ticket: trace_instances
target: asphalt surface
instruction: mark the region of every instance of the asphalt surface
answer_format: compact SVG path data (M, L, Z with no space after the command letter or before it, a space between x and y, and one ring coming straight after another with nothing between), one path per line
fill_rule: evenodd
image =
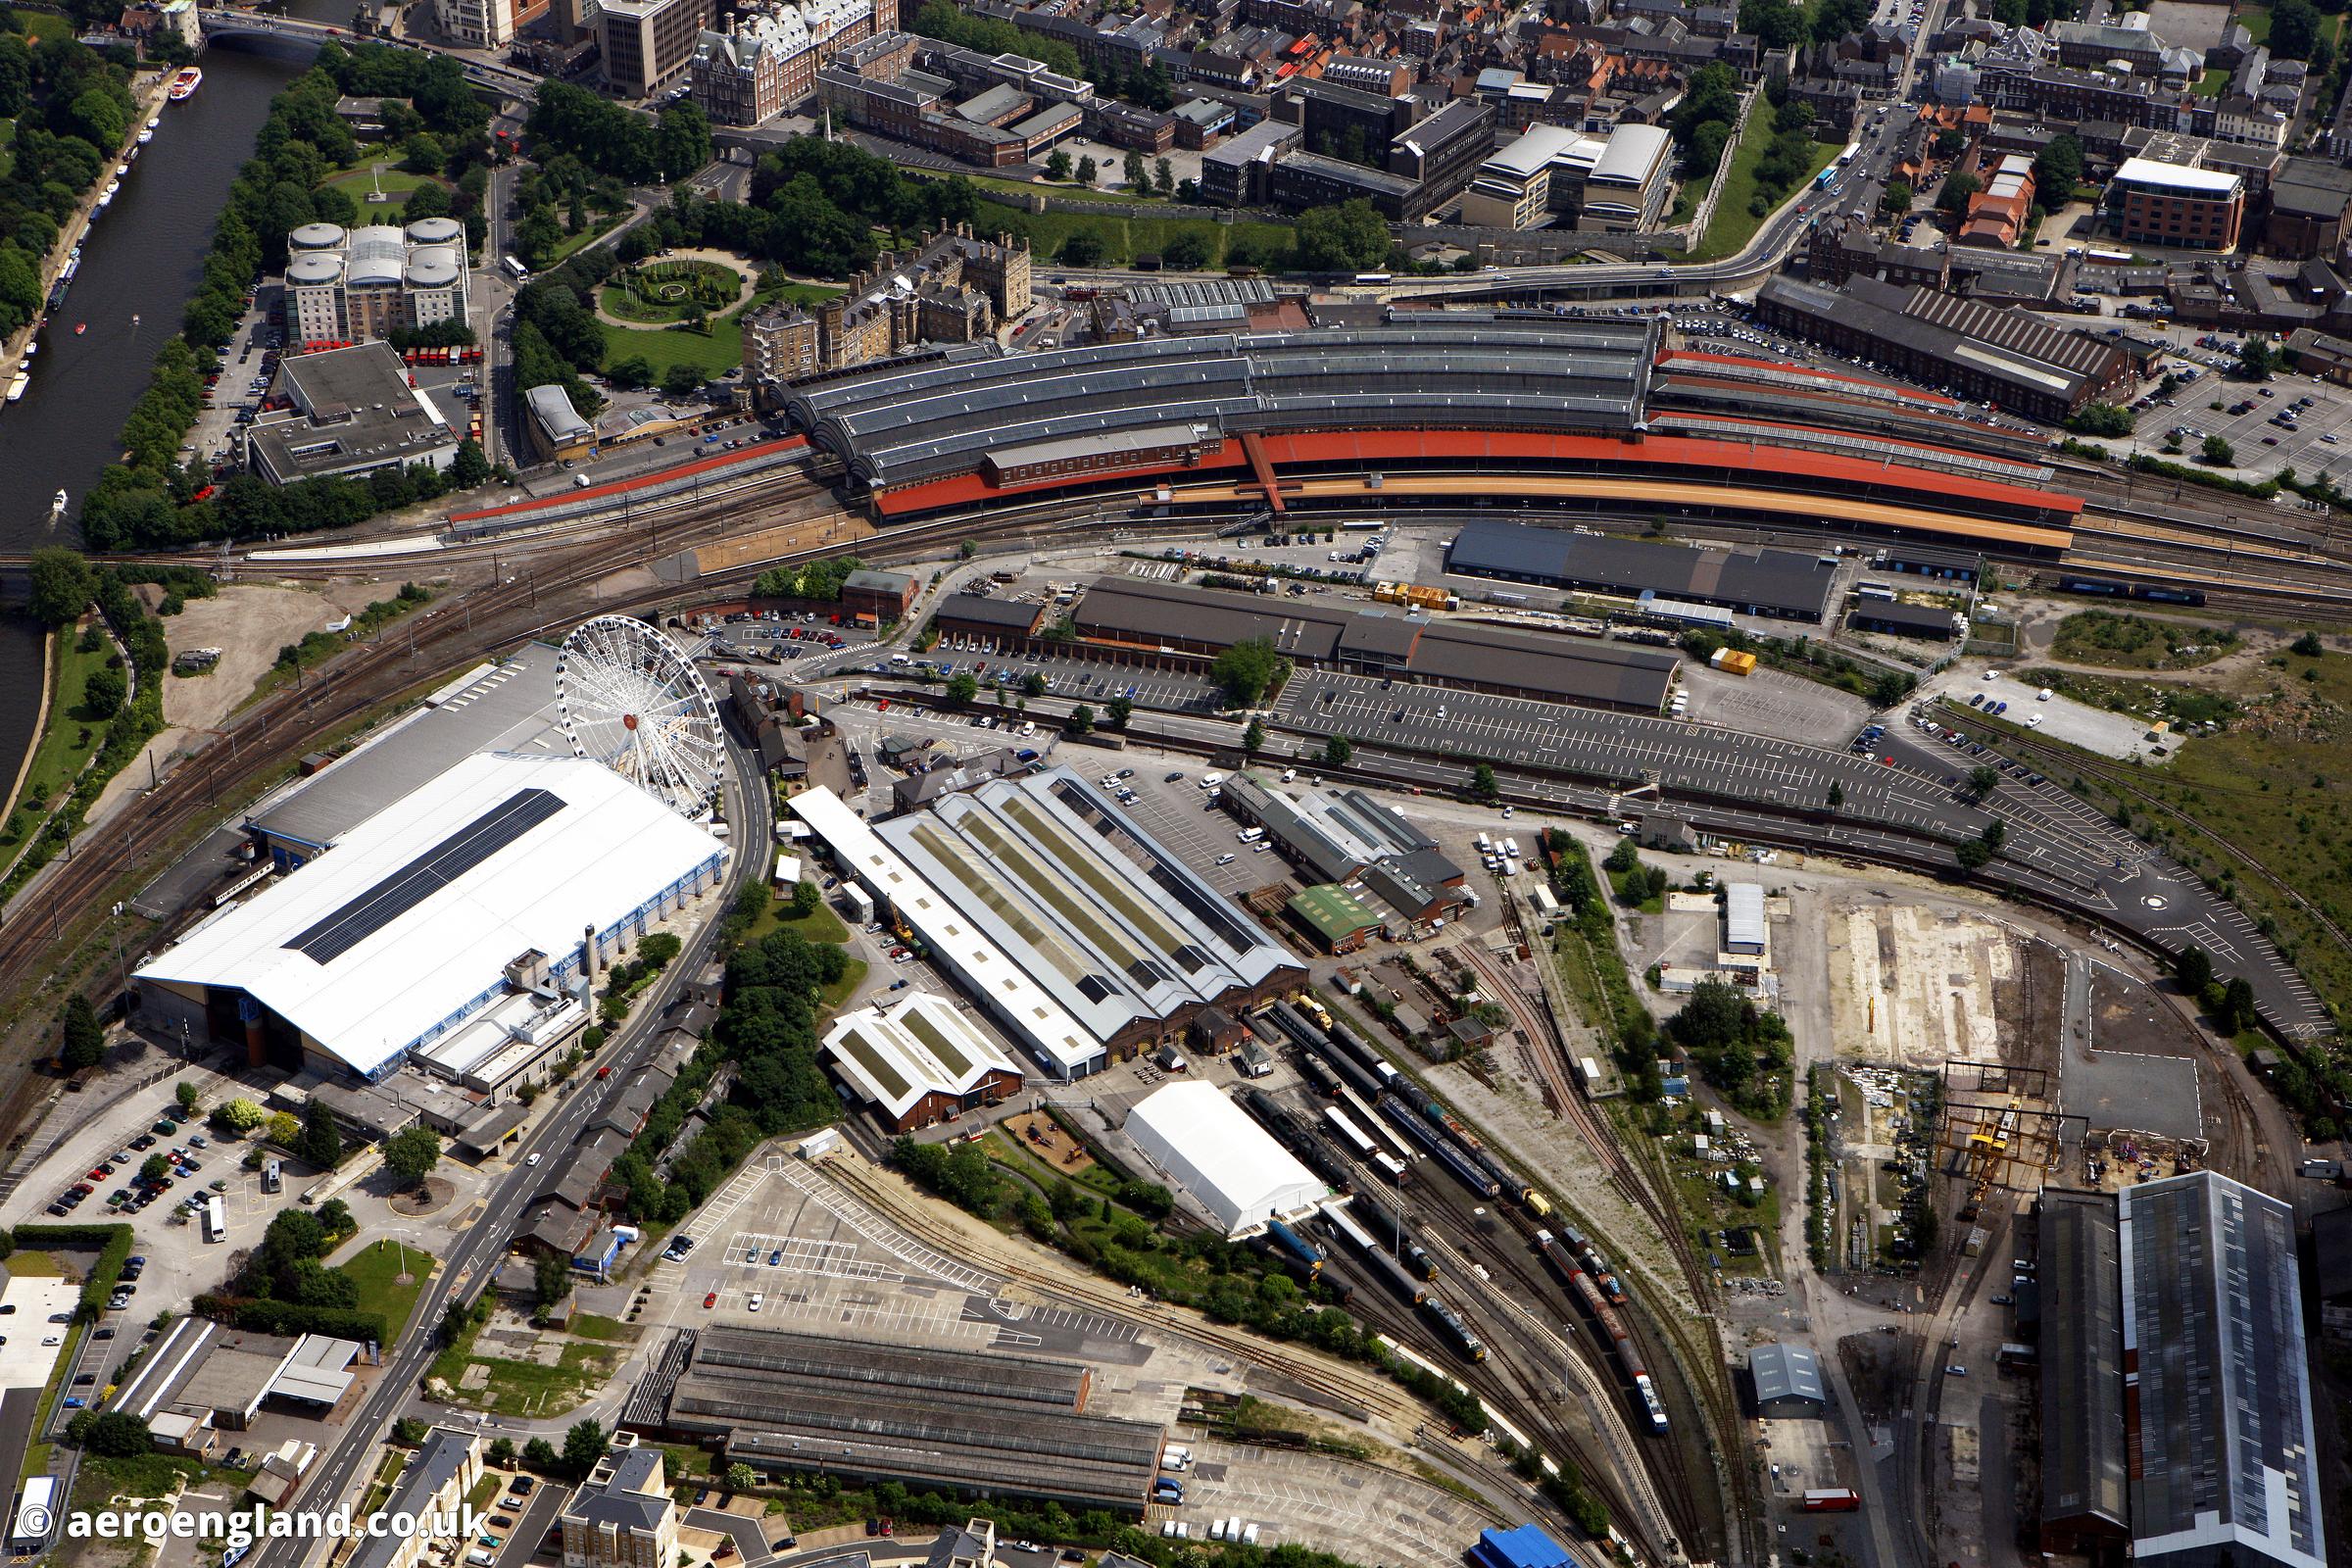
M765 788L743 789L743 781L760 779L757 768L730 740L735 764L737 805L731 815L737 849L713 916L659 980L652 1004L636 1010L611 1059L611 1078L575 1077L577 1086L514 1152L513 1168L486 1193L483 1213L497 1217L469 1232L427 1288L373 1391L318 1462L303 1492L313 1507L345 1497L379 1450L385 1429L416 1396L419 1379L438 1348L438 1326L451 1299L472 1299L493 1274L545 1176L525 1162L530 1152L553 1156L568 1149L651 1054L663 1016L684 985L711 956L720 911L748 876L762 874L773 825ZM273 1540L262 1544L248 1561L255 1568L296 1568L318 1543Z

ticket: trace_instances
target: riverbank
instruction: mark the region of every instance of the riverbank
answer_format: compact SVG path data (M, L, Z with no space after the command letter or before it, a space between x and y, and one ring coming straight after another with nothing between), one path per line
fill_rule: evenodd
M44 656L41 662L42 683L32 728L35 743L25 747L5 800L0 800L0 822L10 819L23 795L41 737L45 736L58 681L56 665L60 655L60 641L54 632L44 632Z
M128 163L136 175L141 149L136 138L169 102L168 85L172 72L159 70L134 74L130 86L134 111L123 138L107 159L89 189L82 193L38 272L43 303L28 323L0 346L0 365L12 375L16 368L24 367L28 350L51 319L47 301L74 253L84 244L94 226L97 202L116 176L112 171ZM37 353L29 368L36 371L42 368Z

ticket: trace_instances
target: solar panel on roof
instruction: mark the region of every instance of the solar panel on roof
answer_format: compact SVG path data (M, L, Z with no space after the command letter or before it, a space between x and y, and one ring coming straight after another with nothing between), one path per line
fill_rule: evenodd
M535 788L519 791L283 945L325 965L565 808L565 801L551 791Z

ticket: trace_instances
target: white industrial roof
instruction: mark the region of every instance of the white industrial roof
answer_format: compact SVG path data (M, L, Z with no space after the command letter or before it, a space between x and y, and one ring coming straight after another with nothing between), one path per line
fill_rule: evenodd
M1198 1080L1168 1084L1134 1106L1124 1127L1129 1138L1170 1180L1194 1196L1233 1235L1262 1227L1268 1219L1296 1215L1321 1202L1329 1194L1324 1185L1215 1085Z
M825 1036L823 1051L838 1070L868 1101L884 1106L895 1119L930 1093L959 1097L978 1087L993 1071L1020 1076L1020 1069L946 997L916 993L893 1005L870 1007L841 1016Z
M1491 172L1528 180L1567 152L1580 140L1579 133L1559 126L1538 124L1533 126L1490 157L1482 167L1481 173Z
M242 989L359 1074L373 1076L497 998L505 964L531 949L558 960L577 950L588 923L605 932L727 853L718 841L601 764L581 760L487 754L468 757L342 835L335 848L203 925L137 972L147 981ZM514 832L487 825L504 812ZM445 858L472 845L488 853ZM429 868L438 854L448 874Z
M1066 1078L1087 1070L1102 1056L1102 1049L1055 1000L967 919L828 788L817 788L794 797L789 806L830 849L843 870L870 893L884 899L946 966L1033 1051Z
M2169 163L2143 157L2134 157L2126 161L2116 172L2115 180L2215 194L2227 194L2240 186L2241 178L2238 174Z
M1610 133L1607 147L1593 167L1590 178L1596 181L1641 184L1645 183L1666 156L1671 142L1671 135L1664 127L1652 125L1621 124Z
M1726 885L1726 946L1732 951L1762 950L1766 941L1766 922L1764 893L1761 885L1753 883L1731 883Z

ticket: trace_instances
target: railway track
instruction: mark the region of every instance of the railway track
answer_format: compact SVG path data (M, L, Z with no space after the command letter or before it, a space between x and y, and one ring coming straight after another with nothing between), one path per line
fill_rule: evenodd
M1682 1283L1704 1321L1710 1295L1705 1273L1680 1220L1624 1152L1581 1092L1567 1081L1568 1046L1548 1005L1536 1006L1494 959L1474 943L1463 943L1458 950L1513 1018L1558 1102L1561 1118L1573 1125L1607 1169L1609 1184L1647 1217L1673 1254L1683 1275ZM1716 1347L1694 1343L1675 1314L1644 1299L1627 1316L1644 1335L1651 1352L1672 1348L1679 1378L1706 1436L1728 1441L1740 1428L1728 1386L1707 1372L1721 1363ZM1740 1492L1744 1471L1717 1459L1716 1489L1734 1514L1723 1522L1727 1535L1746 1512ZM1698 1495L1687 1444L1672 1440L1663 1446L1687 1495ZM1654 1378L1668 1357L1653 1353L1647 1356ZM1692 1438L1720 1456L1723 1448L1694 1434Z

